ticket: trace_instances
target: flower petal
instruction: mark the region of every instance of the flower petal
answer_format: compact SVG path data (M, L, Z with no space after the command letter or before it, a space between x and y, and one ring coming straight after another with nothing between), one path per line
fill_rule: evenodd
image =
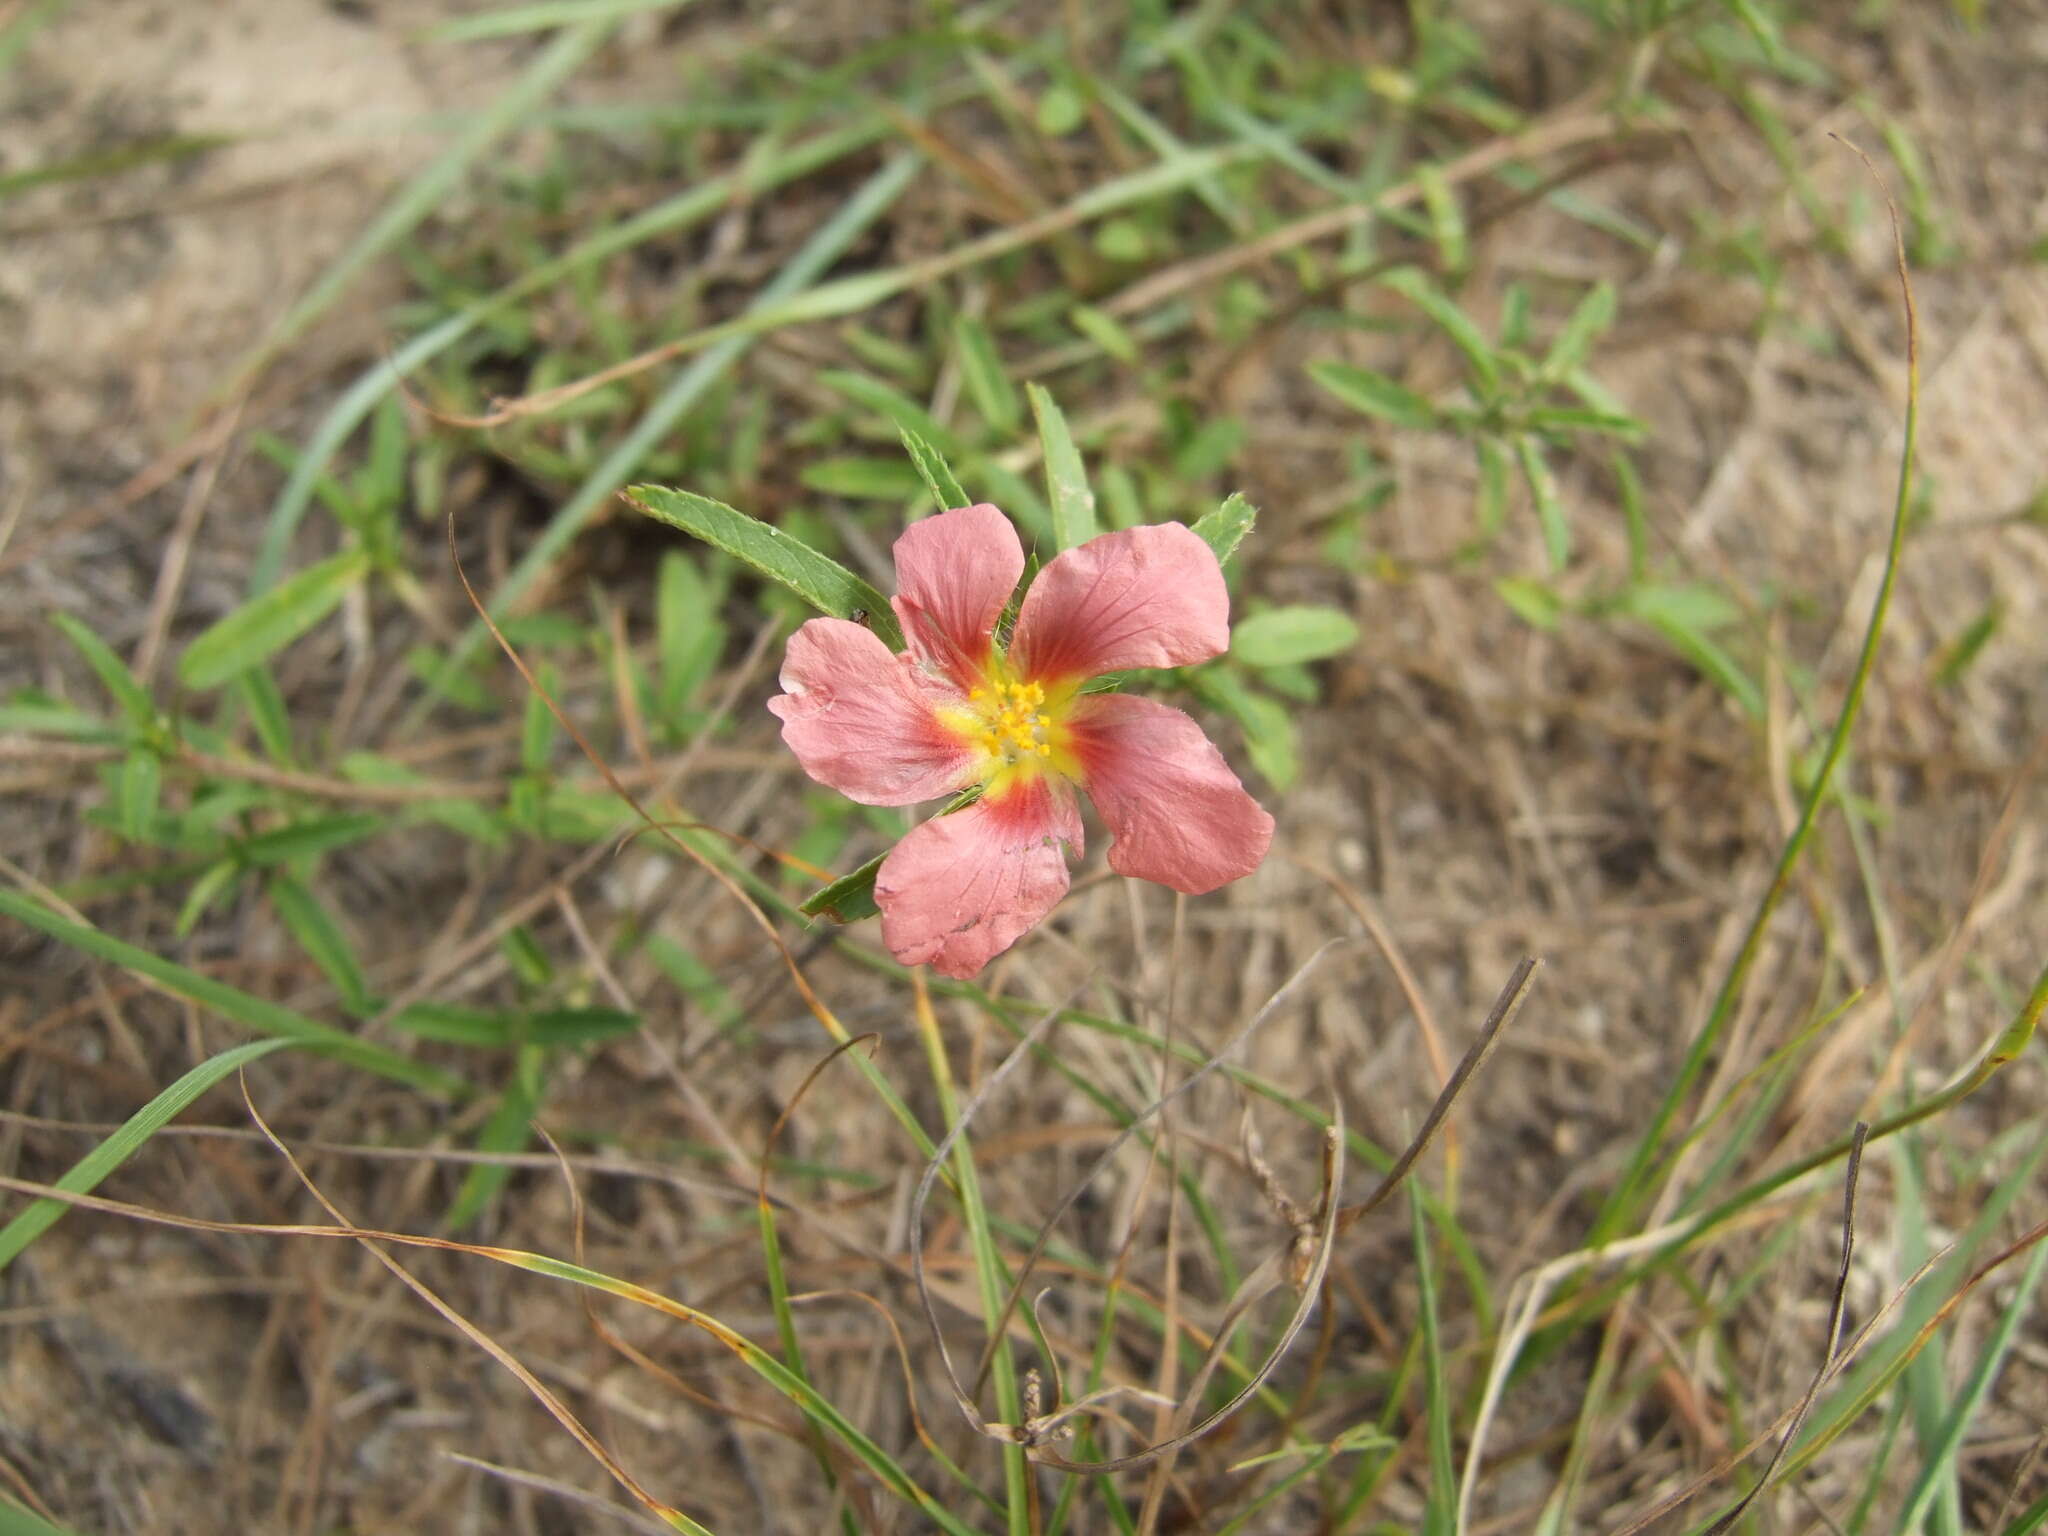
M910 524L893 546L899 594L891 601L913 656L966 690L977 685L990 657L994 628L1024 569L1024 554L1013 526L995 506L984 503L946 511Z
M1219 752L1189 715L1153 700L1115 693L1085 697L1070 722L1073 749L1084 773L1084 786L1113 834L1108 863L1119 873L1160 883L1188 894L1203 894L1251 872L1263 861L1272 837L1274 819L1246 792Z
M909 659L893 655L876 635L859 625L835 618L816 618L803 624L790 639L779 679L784 693L768 701L768 708L783 721L782 737L811 778L865 804L896 806L928 800L962 787L970 780L977 756L968 742L941 722L936 709L957 697L920 673Z
M1009 658L1019 676L1034 680L1087 678L1112 670L1190 665L1219 655L1228 648L1229 597L1217 559L1207 544L1183 524L1165 523L1109 533L1058 555L1037 575L1022 604Z
M902 964L927 964L948 977L969 978L1047 916L1069 888L1064 841L1081 850L1082 831L1070 789L1050 776L1041 775L987 796L960 812L934 818L913 829L885 859L874 883L885 945Z

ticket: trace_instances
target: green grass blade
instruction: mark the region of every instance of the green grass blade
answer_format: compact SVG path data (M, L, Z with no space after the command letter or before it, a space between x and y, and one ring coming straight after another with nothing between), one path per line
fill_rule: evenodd
M1956 1463L1965 1436L2002 1368L2015 1334L2035 1303L2048 1257L2048 1244L2037 1245L2010 1304L2005 1310L1931 1446L1926 1463L1895 1528L1899 1536L1910 1536L1929 1515L1937 1497L1946 1497L1957 1488Z
M535 2L454 18L426 30L422 40L429 43L467 42L562 28L578 24L620 19L654 10L679 9L691 0L539 0Z
M0 915L11 917L98 959L108 961L154 981L178 995L208 1007L245 1029L312 1047L346 1063L439 1096L461 1096L468 1086L457 1076L317 1022L287 1008L236 989L86 925L76 923L12 891L0 890Z
M754 341L763 324L750 331L742 324L732 335L710 347L659 396L635 426L583 481L492 594L491 613L501 618L547 570L600 507ZM756 316L815 281L906 190L920 163L907 154L892 160L876 173L799 250L762 291L749 315ZM447 656L447 671L464 666L488 634L480 624L473 624ZM897 633L885 602L870 608L885 639Z
M189 689L209 689L227 682L248 668L255 666L326 619L370 570L369 551L358 545L300 571L284 582L247 601L194 638L179 660L179 679Z
M1097 531L1096 500L1064 416L1051 394L1034 382L1026 387L1040 436L1055 542L1061 551L1092 540Z
M886 598L851 571L777 527L711 499L688 492L643 485L628 487L626 497L637 510L679 529L737 559L785 587L823 614L847 620L864 613L866 623L895 650L903 643Z
M1451 1445L1451 1400L1442 1344L1436 1272L1421 1201L1410 1199L1411 1226L1419 1300L1426 1399L1426 1432L1428 1448L1429 1488L1423 1516L1422 1536L1450 1536L1458 1504L1458 1478Z
M88 1194L145 1144L151 1137L217 1083L242 1067L292 1043L286 1040L274 1039L246 1043L229 1049L192 1068L160 1092L54 1182L52 1187L69 1193ZM61 1200L42 1198L31 1203L0 1229L0 1272L71 1208ZM0 1532L5 1530L4 1515L0 1515Z
M261 592L277 579L293 536L335 454L401 380L515 302L654 237L687 229L725 208L742 185L757 197L863 148L882 135L879 118L848 129L821 134L789 147L773 158L709 180L610 229L592 235L552 261L539 264L499 290L469 304L365 371L329 410L296 460L273 509L249 575L249 591Z
M1895 500L1881 578L1848 687L1819 764L1801 804L1799 816L1737 951L1681 1064L1624 1171L1600 1211L1586 1240L1589 1247L1611 1240L1637 1211L1674 1119L1701 1076L1732 1017L1774 915L1811 840L1852 733L1874 669L1899 574L1915 485L1920 391L1915 323L1909 289L1905 299L1908 328L1907 396Z

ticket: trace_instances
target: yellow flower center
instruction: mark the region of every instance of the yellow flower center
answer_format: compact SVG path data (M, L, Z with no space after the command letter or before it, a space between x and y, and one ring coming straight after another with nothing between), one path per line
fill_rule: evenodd
M991 681L987 686L971 689L968 700L978 709L976 741L993 758L1008 766L1027 758L1050 758L1053 750L1047 735L1054 722L1043 710L1046 703L1045 689L1036 682Z

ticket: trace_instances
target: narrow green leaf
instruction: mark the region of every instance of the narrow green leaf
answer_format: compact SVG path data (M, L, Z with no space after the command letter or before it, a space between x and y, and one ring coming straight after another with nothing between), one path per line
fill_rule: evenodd
M133 725L140 729L149 729L156 721L156 712L153 702L128 667L96 633L72 615L60 612L52 615L52 621L90 667Z
M938 448L931 442L907 426L902 426L899 431L904 448L940 511L951 510L971 505L971 501Z
M1093 538L1097 530L1095 495L1088 482L1086 471L1063 414L1049 391L1034 383L1027 385L1027 394L1036 420L1043 450L1045 475L1057 549L1070 549Z
M875 878L886 854L876 856L854 870L821 888L801 903L798 909L807 915L822 916L839 923L850 923L876 915L880 910L873 897Z
M1954 687L1983 649L1996 634L2003 617L2003 606L1995 600L1983 610L1950 642L1942 648L1935 665L1933 679L1937 686Z
M1085 304L1072 306L1067 316L1073 327L1117 361L1129 364L1137 362L1140 352L1139 342L1130 329L1102 310Z
M130 838L141 838L146 834L156 814L162 781L162 764L154 752L142 747L130 751L119 766L117 788L117 815L123 833Z
M1014 435L1022 423L1022 407L987 325L975 317L964 314L957 316L954 327L954 348L965 386L983 420L1003 436Z
M511 1075L495 1107L476 1137L476 1151L507 1155L525 1150L531 1137L531 1124L542 1094L545 1052L540 1046L523 1046L514 1059ZM478 1163L470 1166L444 1220L447 1230L458 1231L477 1218L508 1181L513 1168L504 1163Z
M1425 430L1438 426L1439 418L1435 407L1425 398L1383 374L1347 364L1328 361L1312 364L1308 371L1312 380L1352 408L1404 427Z
M273 867L301 858L312 857L367 838L385 827L383 816L361 811L312 818L252 836L238 843L236 851L243 863L260 867Z
M960 446L957 436L948 430L922 405L902 391L867 375L846 370L826 370L817 375L816 381L879 415L900 432L909 432L949 452L956 452Z
M1466 222L1455 192L1439 169L1433 163L1423 162L1417 165L1414 177L1423 199L1442 271L1454 275L1463 274L1469 263L1469 243Z
M373 1013L378 1005L371 992L364 971L338 922L305 884L281 870L272 876L266 889L271 905L304 951L335 986L344 1007L360 1017Z
M1187 675L1196 693L1206 704L1231 717L1239 725L1254 767L1277 790L1289 789L1299 776L1298 736L1291 713L1278 701L1247 686L1231 669L1221 666L1207 666Z
M638 1014L614 1008L590 1006L535 1010L525 1021L526 1037L532 1044L550 1046L572 1046L588 1044L633 1033L641 1026Z
M673 525L744 562L758 572L782 584L822 613L845 620L863 612L869 625L894 651L902 648L902 635L882 594L841 565L775 527L711 499L687 492L638 484L625 491L626 500L643 513Z
M1291 605L1268 609L1245 618L1233 628L1229 653L1245 664L1258 667L1280 667L1327 658L1350 650L1360 639L1360 628L1350 616L1334 608L1317 605Z
M1553 570L1562 570L1569 560L1571 549L1571 537L1554 476L1536 439L1522 433L1514 439L1514 451L1529 488L1542 531L1549 560Z
M672 715L686 705L708 679L724 646L727 631L717 616L718 594L694 555L675 547L663 551L657 574L656 614L659 667L658 706L663 716Z
M1206 514L1192 525L1192 530L1209 544L1220 565L1226 565L1242 541L1254 528L1257 518L1256 509L1239 493L1232 493L1218 508Z
M179 677L188 688L200 689L216 687L259 663L324 620L369 572L369 553L359 544L301 571L222 618L191 642L180 659Z
M250 723L269 758L276 763L289 766L294 760L292 733L288 710L281 691L268 668L258 666L243 670L235 680L235 691L248 715Z
M805 466L799 474L800 482L809 489L825 494L856 500L902 501L916 494L921 482L914 468L893 457L849 455L826 458Z
M1546 584L1525 578L1502 577L1494 583L1497 593L1512 611L1532 626L1546 630L1555 630L1565 609L1564 600Z
M1559 380L1583 364L1594 342L1612 325L1617 309L1616 291L1612 282L1602 279L1583 297L1554 340L1539 369L1540 376L1547 380Z
M1494 346L1466 313L1418 267L1397 267L1381 275L1380 282L1408 299L1430 317L1465 356L1481 396L1492 397L1499 389L1500 369Z
M13 891L0 888L0 915L11 917L90 956L119 965L217 1013L247 1029L314 1047L354 1066L437 1095L456 1096L467 1090L461 1078L319 1023L282 1006L244 992L62 916Z
M422 1002L409 1005L390 1020L392 1028L416 1037L441 1043L484 1048L502 1048L518 1044L521 1015L511 1011L478 1009L452 1004Z
M1482 540L1491 540L1505 524L1510 476L1510 463L1498 440L1490 436L1482 436L1474 442L1479 474L1479 484L1476 517Z
M264 1040L233 1047L191 1069L159 1093L55 1181L52 1187L73 1194L89 1193L147 1142L151 1137L223 1078L290 1043L283 1040ZM35 1200L0 1229L0 1271L70 1209L64 1202L46 1197Z
M244 871L234 859L221 859L211 865L193 882L174 920L173 933L181 940L188 938L208 911L240 878Z

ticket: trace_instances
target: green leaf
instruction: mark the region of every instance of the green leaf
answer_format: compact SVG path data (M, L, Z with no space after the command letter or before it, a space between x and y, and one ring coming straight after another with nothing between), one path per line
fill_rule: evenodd
M1226 565L1242 541L1254 528L1257 518L1256 509L1239 493L1232 493L1218 508L1206 514L1192 525L1192 530L1209 544L1220 565Z
M1541 582L1525 578L1503 577L1494 582L1496 592L1514 613L1534 627L1545 630L1556 630L1565 608L1564 601L1552 588Z
M179 677L188 688L214 688L264 660L324 620L370 570L369 552L358 545L301 571L221 619L192 641L179 661Z
M1941 649L1934 669L1933 680L1939 687L1954 687L1979 654L1995 635L2003 618L2003 607L1995 600L1984 609L1951 641Z
M4 1495L0 1495L0 1536L79 1536L73 1529L51 1524L40 1517L14 1503ZM9 40L0 35L0 45ZM4 68L4 62L0 62L0 68Z
M1329 361L1312 364L1308 371L1312 380L1352 408L1404 427L1427 430L1438 426L1439 416L1432 402L1385 375L1351 365Z
M858 500L901 501L915 495L920 485L920 478L912 467L893 457L855 456L838 456L817 461L804 467L799 476L802 485L823 494Z
M1585 360L1593 344L1613 323L1617 307L1616 290L1611 282L1602 279L1583 297L1556 337L1539 368L1540 377L1547 380L1556 380L1577 369Z
M1481 395L1490 397L1498 392L1500 377L1499 363L1494 347L1468 315L1421 270L1414 267L1399 267L1384 273L1379 281L1408 299L1433 320L1466 358Z
M243 864L260 867L273 867L301 858L312 857L361 840L381 830L386 823L380 814L363 812L311 818L252 836L238 843L236 851Z
M1005 437L1014 434L1022 424L1022 407L988 328L977 318L964 314L957 316L954 327L955 352L961 368L961 379L984 421Z
M1233 629L1229 653L1245 664L1258 667L1278 667L1336 656L1354 646L1361 635L1357 623L1349 616L1333 608L1316 605L1289 605L1266 610L1241 620Z
M939 511L952 510L970 505L971 501L937 447L906 425L898 429L904 447Z
M1045 473L1056 547L1064 551L1093 539L1097 530L1095 495L1088 482L1086 471L1063 414L1049 392L1034 382L1026 387L1043 447Z
M1663 586L1654 584L1628 589L1617 604L1617 610L1651 625L1677 650L1727 693L1751 719L1761 719L1765 710L1761 688L1711 635L1710 630L1730 624L1742 617L1739 609L1725 596L1711 588L1695 584Z
M1138 341L1130 330L1106 312L1083 303L1068 310L1068 318L1074 328L1119 362L1128 364L1137 362L1140 350Z
M708 678L724 648L726 629L717 616L718 594L695 558L678 548L663 550L657 574L656 615L659 667L658 708L664 716L673 715L686 705Z
M1522 433L1514 439L1514 451L1529 488L1542 531L1549 560L1553 570L1562 570L1570 558L1571 538L1554 476L1535 437Z
M786 587L823 614L848 620L863 613L869 626L893 650L903 649L902 635L882 594L841 565L775 527L711 499L687 492L638 484L625 490L626 500L641 512L672 525L729 554Z
M290 766L294 759L291 727L288 710L279 687L268 669L260 666L244 670L236 680L236 692L248 714L249 721L265 751L273 762Z
M1291 714L1282 703L1245 685L1236 674L1223 666L1207 666L1186 675L1196 694L1211 707L1230 716L1240 727L1255 769L1276 789L1285 790L1299 777L1298 735Z
M1463 211L1449 182L1435 165L1423 161L1416 167L1415 180L1421 193L1438 253L1439 266L1448 274L1462 274L1469 263L1469 241Z
M119 965L219 1014L246 1029L311 1046L351 1065L440 1096L460 1096L468 1087L459 1077L319 1023L282 1006L244 992L117 939L93 927L74 922L10 890L0 889L0 915L11 917L90 956Z
M128 667L97 634L71 615L60 612L52 615L52 621L87 663L135 727L146 730L154 725L157 716L153 702Z
M900 431L908 431L949 451L958 451L958 437L937 421L925 407L900 390L867 375L845 370L827 370L817 375L817 382L876 413Z
M1476 439L1475 450L1479 472L1479 484L1476 518L1482 540L1491 540L1504 525L1508 499L1510 468L1508 457L1497 440L1489 436Z
M360 1017L376 1012L377 1004L358 959L337 921L306 885L285 872L274 873L266 889L272 906L307 955L333 983L344 1007Z
M877 915L879 909L873 897L874 882L885 854L876 856L854 870L824 886L802 902L799 910L807 915L822 916L839 923L849 923Z
M208 911L240 878L244 871L233 859L221 859L211 865L193 882L174 920L173 933L181 940L188 938Z
M523 1151L530 1140L532 1120L539 1104L543 1088L544 1051L538 1046L523 1047L515 1059L508 1083L477 1137L476 1150L486 1153L508 1154ZM481 1214L492 1198L500 1192L512 1173L511 1165L499 1163L480 1163L470 1166L444 1220L448 1231L459 1231Z
M126 836L137 839L143 837L155 817L161 787L162 765L155 752L142 748L131 749L118 770L117 811L120 827Z
M1059 138L1076 131L1086 121L1086 101L1078 90L1065 82L1056 82L1046 89L1037 102L1035 120L1039 131L1048 137Z
M407 1006L390 1020L393 1029L430 1041L471 1047L500 1048L518 1044L520 1015L515 1012L471 1008L453 1004L422 1002Z
M613 1008L593 1007L566 1007L538 1010L528 1016L525 1027L528 1040L537 1045L570 1046L589 1044L633 1033L639 1029L641 1021L637 1014Z
M233 1047L192 1068L159 1093L55 1181L52 1187L73 1194L89 1193L146 1143L151 1137L223 1078L290 1043L284 1040L264 1040ZM47 1197L36 1199L0 1229L0 1271L70 1209L64 1202Z

